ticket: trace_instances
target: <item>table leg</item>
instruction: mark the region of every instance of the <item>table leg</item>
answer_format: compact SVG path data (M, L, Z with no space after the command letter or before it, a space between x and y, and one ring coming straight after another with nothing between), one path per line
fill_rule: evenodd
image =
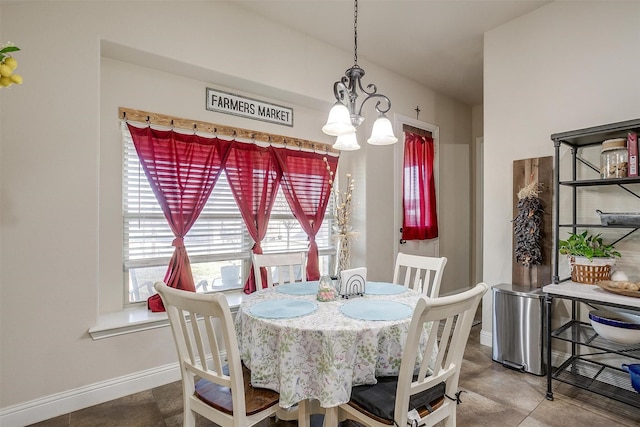
M310 412L311 406L309 401L306 399L298 402L298 427L310 427L310 417L311 413Z
M329 407L331 408L326 408L325 413L324 422L323 426L326 427L337 427L338 425L338 407Z

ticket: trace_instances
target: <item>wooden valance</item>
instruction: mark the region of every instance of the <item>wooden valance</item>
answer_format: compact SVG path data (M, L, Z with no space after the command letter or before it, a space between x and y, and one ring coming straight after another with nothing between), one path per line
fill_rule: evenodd
M236 137L286 146L293 146L310 150L335 154L339 154L339 151L334 149L330 144L321 143L302 139L274 134L217 124L181 118L150 112L123 107L119 107L119 118L123 120L144 123L150 125L157 125L177 129L190 130L196 132L204 132L216 135L234 138Z
M403 132L409 132L425 137L433 137L433 136L432 132L412 126L408 125L409 124L404 124L403 127Z

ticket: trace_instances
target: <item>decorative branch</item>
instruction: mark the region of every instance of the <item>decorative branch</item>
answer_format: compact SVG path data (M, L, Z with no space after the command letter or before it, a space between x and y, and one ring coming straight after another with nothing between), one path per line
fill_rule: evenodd
M350 268L350 256L351 242L357 235L357 231L352 230L350 223L351 215L353 211L353 193L355 186L355 181L349 173L346 174L347 182L345 187L342 191L334 186L334 182L332 173L327 163L327 169L330 174L329 184L333 186L331 191L334 196L334 213L336 223L333 227L334 234L333 238L337 243L336 275L343 270Z

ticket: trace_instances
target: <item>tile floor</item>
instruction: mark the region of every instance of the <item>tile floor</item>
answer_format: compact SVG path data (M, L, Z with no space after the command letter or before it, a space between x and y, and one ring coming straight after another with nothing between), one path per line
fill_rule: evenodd
M458 426L467 426L576 427L640 426L640 410L554 381L554 401L545 400L546 377L540 377L507 369L491 360L491 348L479 345L480 325L472 327L471 336L465 354L459 385L464 392L461 396L462 403L458 407ZM39 427L116 427L170 427L182 425L182 411L180 383L176 382L41 422L33 425ZM258 427L295 427L297 422L267 421ZM216 427L213 423L199 418L197 427ZM320 416L313 416L312 427L320 426L322 420Z

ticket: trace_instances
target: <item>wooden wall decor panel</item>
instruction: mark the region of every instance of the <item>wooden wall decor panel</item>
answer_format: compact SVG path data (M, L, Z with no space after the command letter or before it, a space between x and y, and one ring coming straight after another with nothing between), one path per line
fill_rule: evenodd
M541 238L540 243L542 255L542 264L526 267L516 262L515 251L515 238L513 239L512 256L512 284L539 288L551 283L552 265L552 237L553 229L552 225L553 177L553 156L517 160L513 162L513 220L518 216L518 192L535 180L542 186L538 196L541 200L544 211L541 229ZM513 221L511 224L513 236Z
M339 151L333 148L331 144L316 142L303 139L285 136L218 124L182 118L151 112L123 107L119 107L118 115L120 119L150 125L156 125L171 128L186 130L194 132L203 132L225 137L251 139L256 141L267 142L271 144L293 147L302 148L319 153L324 152L328 154L339 154Z

